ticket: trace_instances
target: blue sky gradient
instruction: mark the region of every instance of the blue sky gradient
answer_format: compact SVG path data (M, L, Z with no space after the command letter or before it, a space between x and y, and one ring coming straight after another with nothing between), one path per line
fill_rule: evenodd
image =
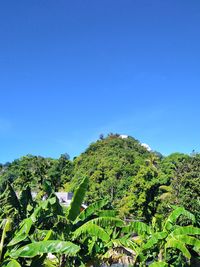
M25 1L8 0L0 2L0 149L0 162L10 161L23 155L28 154L56 157L66 152L72 157L84 151L88 144L97 139L101 133L115 132L130 135L148 144L154 149L166 155L177 151L189 153L193 150L200 151L200 125L199 121L200 115L200 1L172 0L165 1L155 0L103 0L99 1L87 0L68 1L64 0L35 0Z

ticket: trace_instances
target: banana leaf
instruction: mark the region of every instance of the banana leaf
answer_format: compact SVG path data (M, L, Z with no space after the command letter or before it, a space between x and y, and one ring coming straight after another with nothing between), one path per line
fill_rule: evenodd
M58 240L50 240L46 241L42 241L29 244L22 247L17 250L11 251L9 254L10 257L15 259L16 258L17 259L18 257L31 258L35 257L35 256L49 253L56 254L64 254L70 256L74 256L80 249L80 247L76 245L71 242L67 242Z

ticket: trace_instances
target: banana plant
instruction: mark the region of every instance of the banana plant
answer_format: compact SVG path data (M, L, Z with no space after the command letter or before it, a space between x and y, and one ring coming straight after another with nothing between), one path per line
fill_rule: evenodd
M83 202L85 195L87 191L89 181L87 177L86 177L75 192L71 203L66 213L65 219L62 215L60 218L61 220L56 227L64 229L64 238L72 241L80 245L81 249L79 254L76 258L76 266L82 265L90 263L91 264L95 262L101 261L99 254L105 253L106 248L107 250L106 244L110 242L114 229L123 225L124 227L124 223L120 219L116 218L116 211L112 210L105 209L108 203L108 201L104 199L92 204L84 210L81 211L81 206Z
M88 184L88 178L85 178L75 193L69 208L62 207L54 193L48 199L38 202L31 215L23 220L19 225L19 229L15 231L12 238L7 244L2 263L6 266L5 264L15 265L20 264L24 266L38 266L48 264L54 264L53 261L49 261L48 256L53 254L56 258L54 261L57 266L82 266L95 259L99 259L98 255L105 252L106 246L111 240L113 231L111 228L116 229L124 225L123 222L115 217L116 212L105 209L107 202L106 200L102 200L89 206L85 210L81 211L81 207Z
M73 244L62 242L62 240L55 240L55 242L51 241L49 243L46 243L51 236L48 231L44 230L40 230L40 234L44 233L44 243L38 242L34 237L36 232L38 231L37 226L41 224L41 217L46 213L46 220L49 220L48 216L52 209L57 204L57 199L54 197L40 203L34 210L32 214L27 218L25 218L19 225L19 229L9 235L13 238L11 240L7 240L6 247L4 250L4 254L1 258L2 267L6 264L12 264L18 266L17 264L25 264L26 260L20 258L26 258L26 255L22 253L23 249L28 250L27 258L36 257L30 262L32 262L30 266L32 266L36 259L38 263L38 256L42 254L52 253L60 253L64 251L69 254L66 249L72 247L72 249L79 248L77 247L73 247ZM3 230L2 239L5 239L5 235ZM46 259L44 258L41 260L43 261ZM47 250L44 250L46 246ZM19 262L17 261L19 257ZM69 251L71 253L72 250Z
M135 239L132 234L132 239L136 245L135 255L135 262L142 264L145 262L149 262L153 261L152 266L164 266L167 264L174 264L173 267L178 262L178 258L184 264L189 264L193 254L200 255L200 241L198 237L200 234L200 228L194 227L195 219L194 215L189 212L182 207L174 207L174 209L166 220L162 223L161 228L157 226L155 222L152 223L152 225L147 225L142 222L133 222L129 225L123 228L124 233L132 233L136 234ZM179 216L186 216L190 220L192 224L187 226L181 226L177 224Z
M29 186L25 186L22 191L19 195L14 191L14 189L10 183L7 183L6 189L0 197L0 204L1 208L0 215L0 220L3 220L7 218L7 217L12 218L15 223L15 224L19 223L25 218L30 215L36 203L33 201L30 188Z

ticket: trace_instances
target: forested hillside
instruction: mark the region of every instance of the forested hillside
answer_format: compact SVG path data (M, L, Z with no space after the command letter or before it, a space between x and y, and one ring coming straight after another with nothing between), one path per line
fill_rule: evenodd
M138 141L131 137L125 138L124 139L117 135L109 135L107 138L99 140L95 143L90 145L86 151L74 160L74 165L72 179L71 183L72 189L76 187L81 177L86 176L90 177L90 185L89 190L86 196L86 200L90 203L101 198L108 198L115 207L119 208L120 214L121 216L133 214L131 215L140 217L147 216L150 211L145 210L140 207L144 204L146 205L153 201L161 184L165 182L159 174L156 164L160 160L155 153L150 152L139 143Z
M0 189L2 192L5 188L8 181L16 191L21 191L25 185L29 185L32 191L40 192L39 191L45 190L45 181L51 184L52 189L56 191L74 191L82 179L87 176L89 179L89 187L86 193L85 202L89 204L101 199L108 199L111 206L118 209L120 218L136 218L148 221L154 216L160 216L170 211L170 204L181 205L194 213L199 221L200 215L200 202L199 198L200 194L200 156L197 154L188 155L176 153L164 158L160 153L149 151L138 141L132 137L123 138L117 134L110 134L105 138L101 136L100 139L93 143L79 156L70 161L68 154L61 155L59 159L46 158L39 156L28 155L9 163L0 166Z
M11 163L1 164L0 175L0 266L5 267L30 267L39 266L48 267L105 266L112 266L116 263L125 264L120 266L148 266L153 267L172 266L176 267L199 266L200 262L200 198L200 154L188 155L177 153L164 157L159 153L151 151L145 146L132 137L110 134L105 138L101 137L96 142L91 144L81 155L71 160L67 154L61 155L59 159L46 158L39 156L28 155L15 160ZM74 191L74 197L67 207L60 202L54 191ZM87 204L86 208L82 209L82 202Z

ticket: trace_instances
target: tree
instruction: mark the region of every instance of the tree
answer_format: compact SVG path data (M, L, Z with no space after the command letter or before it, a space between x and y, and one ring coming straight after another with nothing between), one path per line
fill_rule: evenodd
M127 216L131 217L135 219L141 219L146 221L150 221L157 211L157 207L159 203L158 194L159 196L159 189L160 185L164 182L161 174L159 170L155 165L150 164L150 166L141 166L141 167L136 176L132 178L132 182L129 188L129 190L123 198L119 201L120 207L121 215L126 217Z
M177 205L180 205L184 207L196 215L198 225L200 225L200 186L199 188L200 182L200 156L199 154L195 154L194 156L186 158L185 160L181 162L177 168L175 174L174 178L173 178L171 183L172 189L172 195L173 193L175 199L174 200Z
M57 191L61 188L64 187L64 184L68 183L70 179L70 176L72 171L73 165L69 158L68 154L62 154L58 160L54 161L54 163L50 169L48 171L47 175L50 182L54 190Z

